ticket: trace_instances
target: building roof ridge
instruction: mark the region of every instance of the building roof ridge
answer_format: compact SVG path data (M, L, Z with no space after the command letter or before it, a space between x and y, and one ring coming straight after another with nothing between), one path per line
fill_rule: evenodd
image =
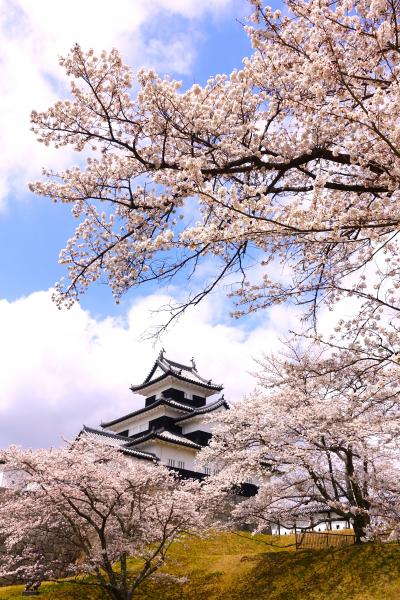
M225 399L223 394L219 399L207 405L193 409L188 415L184 415L175 419L175 422L179 422L193 417L197 415L205 414L214 410L215 410L221 406L225 406L226 409L229 409L229 404Z
M205 387L217 391L221 391L223 388L223 386L218 384L210 383L211 379L206 383L204 379L200 380L198 377L198 380L180 375L179 373L172 371L168 371L151 381L145 381L144 383L137 385L131 385L130 388L132 392L142 389L160 381L167 376L170 375L182 381L189 383L194 384L200 387Z
M97 433L101 435L119 439L122 440L126 440L127 436L122 435L109 431L86 426L87 425L83 425L82 430L83 432Z
M105 428L109 426L125 420L153 409L163 404L170 406L177 409L186 411L191 412L192 408L184 404L172 399L166 398L160 398L154 402L137 410L107 422L102 422L100 427Z
M207 379L200 375L197 369L194 358L191 359L191 365L186 365L182 363L168 359L165 355L165 350L162 349L156 359L149 373L142 383L138 385L131 385L130 389L133 391L140 389L151 383L156 382L164 376L169 374L197 384L203 384L214 389L220 390L224 387L218 384L212 383L212 379ZM158 366L164 374L158 377L152 382L151 379L157 369ZM195 377L195 379L182 375L182 371L186 371Z
M169 366L175 367L179 369L187 371L195 375L199 380L208 385L212 385L212 379L208 380L200 375L198 371L193 357L191 360L191 365L188 365L169 359L163 355L159 358L159 362L163 361Z
M189 446L196 447L200 449L202 448L202 446L196 442L188 438L183 434L178 434L169 430L165 428L161 431L157 431L155 435L159 434L159 437L165 439L165 435L166 436L168 440L168 436L173 439L171 441L179 440L180 442Z
M156 430L150 430L144 433L144 435L136 438L130 442L127 446L129 448L133 447L140 443L149 439L156 438L173 443L180 443L180 444L199 449L203 447L183 435L177 434L170 431L165 427L161 427ZM168 435L170 439L168 441Z
M150 452L143 451L138 449L128 447L127 443L127 437L118 435L111 432L107 432L93 428L83 425L80 433L78 434L78 438L82 433L111 439L112 440L117 440L123 442L115 447L124 453L128 453L142 458L146 458L154 461L158 461L159 459L154 453Z
M133 446L137 443L139 442L155 436L158 434L162 433L168 429L164 426L162 426L156 429L149 429L144 432L142 436L138 436L133 439L129 442L128 446Z
M147 376L144 380L142 385L149 382L154 373L159 365L159 359L157 358L154 363L150 371ZM133 387L135 386L131 386L131 388ZM163 368L162 370L164 370ZM135 387L137 387L136 385Z
M149 373L145 379L142 385L149 382L155 371L156 371L157 367L160 367L163 372L164 370L164 373L168 373L169 367L164 365L163 363L164 357L164 349L162 349L156 359Z

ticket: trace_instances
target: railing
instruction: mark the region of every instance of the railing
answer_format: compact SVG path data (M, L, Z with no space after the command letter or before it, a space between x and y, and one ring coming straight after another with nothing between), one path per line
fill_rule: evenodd
M327 532L303 532L301 533L296 533L296 549L321 549L331 547L339 547L349 545L353 545L355 542L355 534L347 534Z

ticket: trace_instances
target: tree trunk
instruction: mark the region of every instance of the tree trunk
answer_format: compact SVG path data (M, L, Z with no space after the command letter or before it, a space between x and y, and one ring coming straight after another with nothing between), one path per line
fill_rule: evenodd
M100 585L101 589L103 589L111 600L130 600L128 593L126 590L118 589L117 588L111 589L110 588L103 585Z
M113 591L107 590L104 591L106 591L108 596L111 600L124 600L122 596L117 592Z
M370 521L369 515L365 514L354 515L353 522L353 527L355 535L355 544L362 544L362 538L365 534L365 530L368 525Z

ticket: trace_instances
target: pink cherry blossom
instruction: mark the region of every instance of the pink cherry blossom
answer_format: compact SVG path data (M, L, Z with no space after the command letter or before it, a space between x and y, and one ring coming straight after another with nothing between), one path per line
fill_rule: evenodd
M259 388L250 396L239 402L221 416L209 447L202 451L200 457L205 464L216 463L220 471L208 484L210 498L228 497L233 485L238 485L250 478L258 482L259 491L255 496L237 504L233 512L233 522L251 522L261 530L279 524L289 529L296 525L310 528L312 517L315 525L326 520L327 510L351 523L358 542L375 533L399 534L399 490L396 482L400 477L399 453L400 449L400 400L399 367L389 360L374 359L360 351L346 349L336 356L323 344L306 346L291 346L285 355L266 358L260 363Z
M340 0L332 4L327 0L287 0L287 11L279 13L254 1L253 25L245 27L255 50L239 70L211 77L203 88L197 84L184 91L180 82L158 76L152 69L132 74L115 49L97 56L77 46L59 62L71 79L71 99L61 100L45 112L32 112L33 128L40 142L58 147L68 145L87 154L86 168L73 167L62 173L46 173L45 180L31 185L32 191L69 204L80 223L60 256L61 263L68 267L69 280L58 285L57 302L71 304L100 276L108 282L116 298L132 287L154 280L168 280L182 270L189 277L203 261L213 256L214 271L203 287L199 287L176 312L183 310L187 303L196 304L228 275L235 272L233 292L238 304L236 316L289 300L309 307L313 317L322 300L331 304L350 293L378 306L398 308L398 292L392 285L380 285L378 291L363 286L361 278L365 265L388 253L390 257L390 281L398 280L400 251L398 246L400 157L398 12L394 4L386 0ZM283 282L272 267L278 262L285 267L288 276ZM249 267L259 260L258 278L250 277ZM140 87L136 95L132 93L133 82ZM196 223L190 218L195 203Z
M81 438L69 448L31 451L12 447L0 453L8 472L12 472L20 483L4 491L0 508L0 535L4 549L0 569L0 577L26 581L61 578L68 575L70 584L98 586L113 600L131 600L140 584L149 577L154 576L163 563L171 543L184 532L201 530L203 521L202 512L199 508L202 501L199 486L194 482L180 482L164 467L137 461L113 448ZM130 560L135 559L135 568Z

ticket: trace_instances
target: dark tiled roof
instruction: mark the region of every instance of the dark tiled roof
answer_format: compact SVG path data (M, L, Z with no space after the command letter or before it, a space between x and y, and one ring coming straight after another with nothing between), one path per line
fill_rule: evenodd
M315 502L317 501L310 503L299 509L299 514L312 514L323 513L334 512L334 510L324 503L322 502Z
M185 437L181 435L176 434L164 429L156 431L152 431L145 433L142 437L138 437L133 440L129 443L129 447L135 446L145 441L153 439L158 439L162 441L194 448L200 450L202 446Z
M205 384L198 381L192 378L185 377L174 372L170 371L148 382L144 383L135 386L133 385L129 387L133 392L141 390L168 377L168 376L172 376L180 381L197 385L200 387L205 388L210 390L221 391L223 388L223 386L210 383L211 384Z
M230 409L228 404L225 400L223 395L221 398L214 402L199 408L194 409L189 414L179 417L175 421L176 423L181 422L188 419L211 412L223 406L227 409Z
M161 405L165 405L182 411L189 412L193 409L183 403L178 402L172 399L165 398L161 398L149 405L118 418L108 422L101 423L101 427L105 428L123 421L143 413L150 411L155 408Z
M152 384L160 381L169 376L173 376L182 381L198 385L204 388L217 391L221 391L223 387L222 385L215 384L200 375L197 371L195 363L193 359L191 365L186 365L167 359L164 355L164 351L161 351L150 372L142 384L136 385L132 385L130 389L133 391L138 391ZM154 379L151 379L158 367L164 373Z
M98 441L100 441L108 445L118 448L124 453L140 458L156 461L159 459L155 454L128 447L129 445L129 438L120 435L83 426L82 430L78 436L84 435L89 438Z
M223 395L219 400L199 408L194 409L189 406L171 399L163 398L157 400L151 404L126 415L105 423L101 423L101 427L106 428L110 426L121 422L130 418L149 411L161 405L165 405L188 413L183 416L176 419L176 423L186 419L211 412L222 406L223 406L228 410L229 406L225 400Z

